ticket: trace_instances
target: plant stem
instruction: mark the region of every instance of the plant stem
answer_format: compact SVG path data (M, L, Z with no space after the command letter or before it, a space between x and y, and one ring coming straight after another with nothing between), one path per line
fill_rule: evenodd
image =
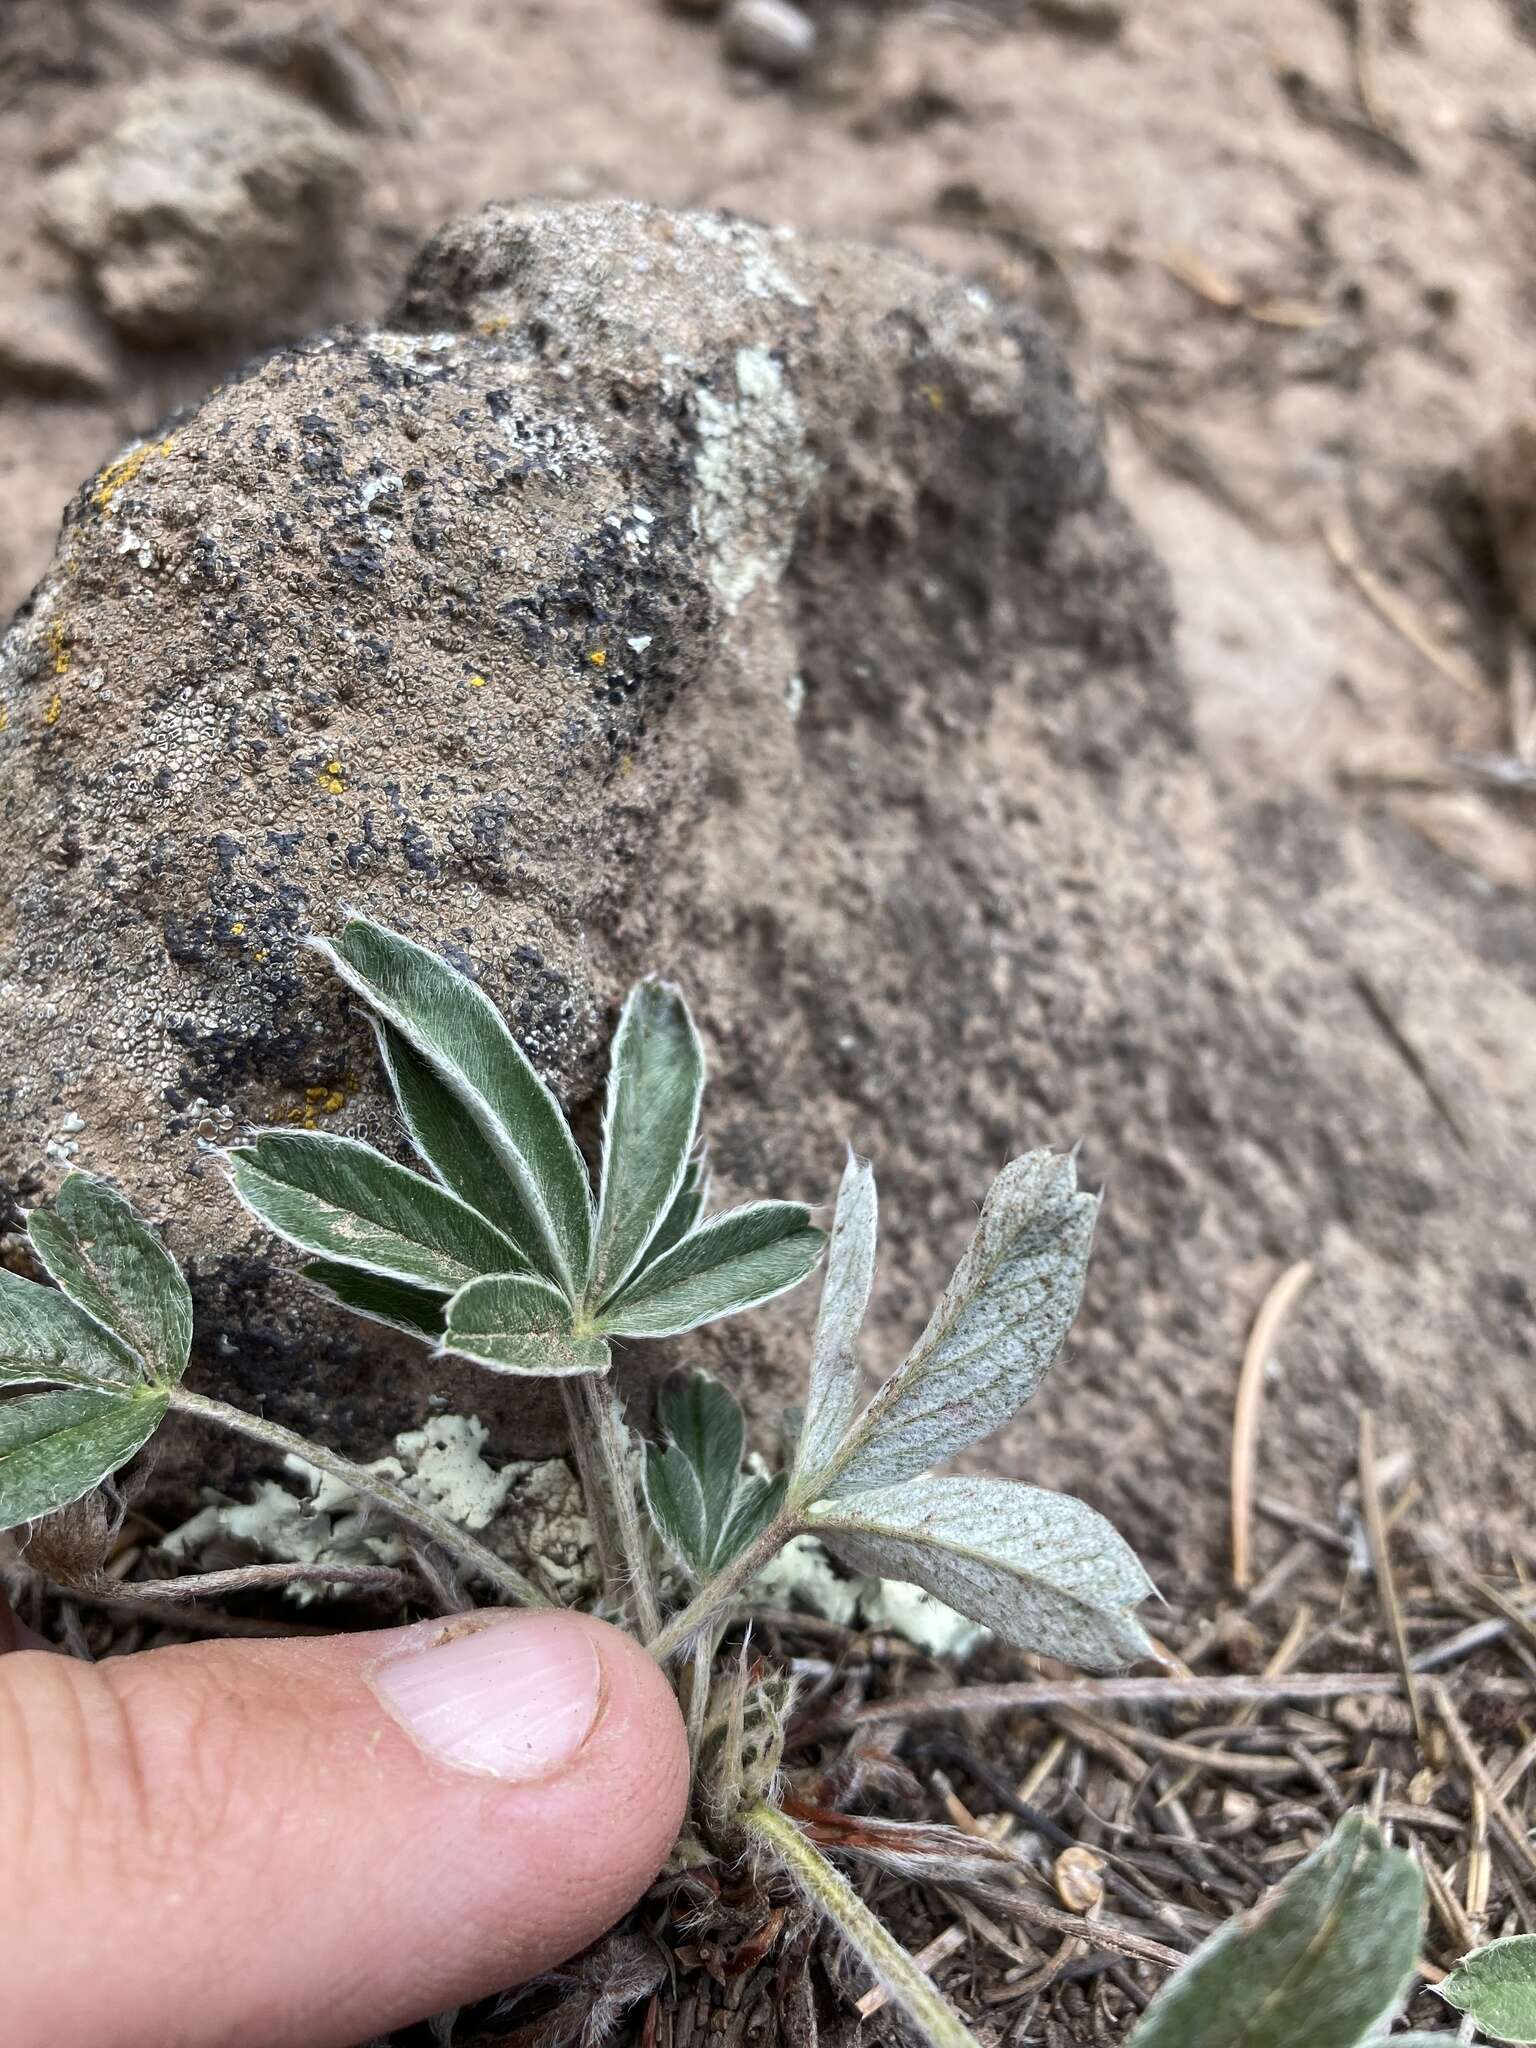
M570 1447L595 1545L604 1591L616 1608L622 1605L624 1594L624 1576L605 1487L604 1476L587 1423L587 1412L578 1377L563 1377L559 1382Z
M651 1638L661 1627L660 1608L653 1572L648 1531L641 1518L625 1429L605 1376L594 1373L575 1377L585 1415L573 1420L573 1433L579 1436L583 1422L589 1435L577 1453L579 1460L583 1449L595 1448L600 1463L604 1490L619 1548L624 1573L635 1600L642 1637Z
M173 1409L207 1420L298 1459L332 1477L453 1554L510 1600L541 1609L554 1604L528 1579L452 1521L413 1500L390 1481L355 1464L283 1426L220 1401L177 1388L170 1397Z
M813 1906L830 1919L895 2002L899 2004L935 2048L978 2048L973 2036L933 1982L882 1923L843 1876L780 1810L761 1800L744 1809L736 1818L749 1837L771 1855Z
M676 1652L696 1632L714 1617L800 1529L799 1522L787 1513L780 1513L756 1539L698 1592L692 1601L657 1634L653 1634L646 1643L651 1655L661 1663Z

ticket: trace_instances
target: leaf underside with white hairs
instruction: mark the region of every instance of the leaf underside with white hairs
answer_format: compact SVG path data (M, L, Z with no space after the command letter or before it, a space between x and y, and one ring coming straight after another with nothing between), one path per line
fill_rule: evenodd
M446 1329L446 1304L443 1296L393 1279L326 1261L309 1261L302 1269L303 1277L327 1297L360 1316L434 1342Z
M150 1377L165 1384L179 1381L187 1368L192 1334L192 1308L189 1290L175 1261L123 1197L105 1182L81 1171L67 1177L51 1210L33 1212L27 1233L39 1258L69 1299L144 1362Z
M136 1356L61 1293L0 1268L0 1387L27 1384L107 1385L127 1388L143 1377L143 1368Z
M0 1403L0 1529L10 1528L71 1504L100 1484L146 1443L169 1409L167 1389L140 1387L127 1394L73 1388L23 1396Z
M1471 2016L1477 2027L1495 2041L1520 2044L1536 2043L1536 1936L1526 1934L1497 1939L1466 1957L1437 1990L1456 2009Z
M473 1116L540 1229L540 1264L574 1297L582 1290L590 1268L593 1222L591 1196L584 1163L556 1099L521 1050L498 1011L478 987L431 952L364 919L352 919L337 943L315 942L343 978L379 1016L409 1042Z
M826 1235L809 1224L809 1211L801 1204L762 1202L711 1219L646 1268L597 1315L596 1328L617 1336L656 1337L677 1334L757 1305L797 1285L816 1266Z
M230 1176L240 1198L259 1220L296 1247L322 1260L342 1264L447 1294L479 1274L502 1272L518 1262L514 1247L479 1215L436 1182L395 1163L359 1141L325 1133L267 1131L227 1154Z
M1002 1478L932 1476L820 1504L805 1524L847 1566L865 1574L915 1583L1015 1646L1093 1671L1110 1671L1153 1654L1153 1646L1132 1610L1155 1590L1132 1550L1105 1519L1081 1501Z
M535 1276L505 1274L476 1279L456 1293L447 1306L447 1328L439 1350L503 1372L543 1376L606 1371L610 1355L603 1340L572 1335L572 1308L559 1288Z
M1353 2048L1390 2024L1418 1955L1423 1906L1423 1878L1407 1854L1388 1847L1379 1829L1359 1815L1341 1820L1331 1838L1246 1913L1228 1922L1158 1991L1131 2039L1130 2048Z
M588 1296L594 1303L608 1299L630 1279L658 1230L668 1219L687 1176L696 1133L705 1072L703 1049L684 1000L672 985L648 979L631 990L613 1042L604 1119L602 1161L596 1238Z
M413 1146L439 1182L502 1233L511 1246L506 1271L541 1270L538 1257L543 1250L538 1219L524 1201L474 1115L403 1036L377 1017L373 1022L383 1065Z
M669 1441L664 1449L649 1445L643 1473L646 1502L653 1522L669 1548L696 1580L707 1580L756 1537L772 1518L784 1496L786 1479L741 1474L746 1430L738 1401L721 1383L702 1371L670 1377L658 1397L657 1417Z
M974 1236L917 1345L855 1423L827 1471L826 1492L839 1496L907 1479L989 1435L1030 1398L1060 1353L1082 1298L1098 1205L1097 1198L1079 1190L1072 1156L1037 1150L1009 1163L991 1187Z
M851 1153L842 1179L827 1255L821 1303L813 1343L808 1396L795 1454L795 1477L814 1475L825 1467L845 1435L857 1410L860 1386L857 1344L873 1285L877 1242L877 1196L873 1170L869 1161Z

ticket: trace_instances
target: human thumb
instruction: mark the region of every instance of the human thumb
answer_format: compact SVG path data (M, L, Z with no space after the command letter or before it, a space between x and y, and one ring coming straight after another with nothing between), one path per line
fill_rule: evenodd
M29 1650L0 1657L0 2009L7 2048L93 2041L126 2048L337 2048L517 1982L580 1949L630 1907L658 1870L682 1821L689 1772L685 1733L666 1679L636 1642L578 1613L498 1610L366 1635L195 1644L90 1664Z

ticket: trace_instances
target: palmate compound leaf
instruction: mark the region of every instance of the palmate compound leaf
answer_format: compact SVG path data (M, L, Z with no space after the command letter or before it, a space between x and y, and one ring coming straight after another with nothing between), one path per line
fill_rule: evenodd
M267 1228L316 1258L447 1295L480 1274L503 1272L519 1263L514 1247L479 1215L440 1185L388 1160L360 1141L325 1133L267 1131L227 1154L229 1176L242 1202Z
M654 979L637 983L627 999L613 1043L605 1109L596 1240L588 1296L594 1304L608 1299L631 1278L660 1228L668 1221L689 1171L705 1077L704 1051L686 1004L677 988Z
M607 1344L600 1338L573 1335L571 1306L560 1289L536 1276L501 1274L473 1280L452 1297L447 1306L447 1327L438 1350L505 1373L550 1376L606 1371L611 1358Z
M175 1261L123 1197L102 1180L80 1171L66 1177L52 1209L34 1212L28 1220L28 1236L37 1255L67 1297L88 1317L142 1361L148 1378L165 1385L179 1382L188 1365L192 1332L192 1305L188 1287Z
M1081 1501L1004 1479L932 1476L820 1504L803 1523L848 1568L874 1576L915 1583L1020 1649L1043 1654L1086 1669L1107 1672L1155 1653L1133 1610L1155 1590L1132 1550L1105 1519Z
M28 1384L130 1387L144 1377L142 1362L62 1293L0 1268L0 1388Z
M0 1529L8 1529L71 1504L110 1476L147 1442L167 1412L170 1392L164 1387L141 1387L122 1393L73 1388L27 1395L0 1402Z
M1423 1878L1408 1855L1389 1847L1377 1826L1354 1814L1340 1821L1331 1838L1247 1913L1225 1924L1157 1994L1131 2039L1130 2048L1338 2048L1354 2048L1386 2028L1398 2006L1418 1953L1423 1905Z
M785 1479L742 1474L745 1431L741 1410L733 1395L709 1374L697 1371L669 1378L658 1397L658 1419L668 1439L666 1447L648 1446L644 1470L645 1497L652 1521L670 1550L695 1580L706 1581L748 1545L770 1521L785 1497Z
M817 1264L826 1241L825 1233L810 1224L808 1208L796 1203L759 1202L709 1220L637 1274L593 1319L596 1330L619 1337L658 1337L678 1334L758 1305L798 1285Z
M591 1194L584 1163L558 1102L517 1044L494 1005L474 983L431 952L367 920L354 917L335 944L314 942L350 987L425 1060L441 1082L469 1110L537 1227L539 1244L522 1247L575 1300L582 1294L590 1271L593 1224Z
M1467 1956L1438 1988L1439 1994L1459 2011L1470 2015L1479 2029L1495 2041L1522 2044L1536 2043L1536 1935L1519 1935L1496 1940Z
M1078 1189L1074 1157L1040 1150L1015 1159L1000 1174L987 1196L977 1229L917 1346L851 1427L842 1444L818 1474L802 1465L804 1488L839 1497L910 1478L992 1433L1031 1397L1060 1353L1082 1298L1098 1205L1097 1197Z
M859 1395L858 1339L868 1305L875 1272L877 1237L877 1195L871 1162L850 1152L841 1184L829 1243L820 1309L814 1336L807 1400L795 1447L794 1476L817 1473L829 1463L854 1419Z

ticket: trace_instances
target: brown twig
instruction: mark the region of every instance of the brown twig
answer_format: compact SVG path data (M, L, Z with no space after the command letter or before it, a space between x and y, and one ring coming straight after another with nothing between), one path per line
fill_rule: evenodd
M1245 1675L1180 1678L1137 1678L1035 1681L957 1687L871 1701L844 1712L826 1725L828 1732L881 1721L915 1722L952 1713L1043 1712L1061 1708L1091 1711L1112 1707L1297 1703L1325 1701L1354 1696L1400 1693L1402 1686L1397 1673L1306 1674L1269 1678Z
M1251 1582L1251 1536L1254 1471L1264 1375L1281 1327L1313 1275L1312 1263L1304 1258L1291 1266L1274 1283L1255 1317L1243 1358L1234 1413L1231 1458L1232 1578L1238 1590L1246 1590Z
M1370 1410L1361 1409L1359 1421L1358 1477L1363 1516L1379 1602L1391 1641L1407 1699L1416 1741L1424 1749L1425 1727L1400 1602L1393 1573L1377 1473L1374 1418Z

